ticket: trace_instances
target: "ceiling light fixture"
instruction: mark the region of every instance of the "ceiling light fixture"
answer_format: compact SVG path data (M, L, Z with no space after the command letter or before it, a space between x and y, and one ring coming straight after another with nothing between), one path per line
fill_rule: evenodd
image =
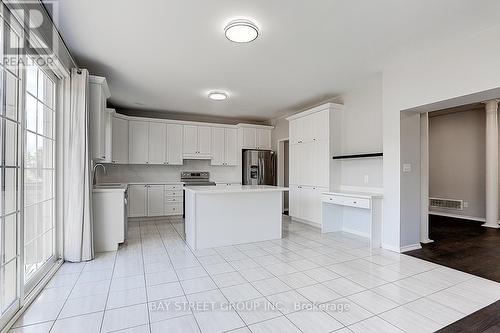
M219 101L226 100L228 97L227 93L219 91L213 91L208 94L208 97L212 100Z
M226 38L232 42L241 43L246 43L254 41L259 35L259 29L255 23L249 20L245 19L237 19L229 22L224 29Z

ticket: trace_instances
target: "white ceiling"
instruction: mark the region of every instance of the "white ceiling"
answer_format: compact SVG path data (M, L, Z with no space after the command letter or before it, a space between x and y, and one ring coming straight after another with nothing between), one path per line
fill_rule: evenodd
M431 39L438 40L466 33L473 33L498 23L500 1L495 0L277 0L84 0L62 0L58 3L58 15L54 18L65 41L80 67L88 68L93 74L107 76L112 94L111 103L124 108L178 112L253 120L266 120L317 103L345 91L358 80L377 72L392 54ZM255 42L248 44L234 44L225 39L223 32L224 24L234 17L247 17L255 19L261 28L261 35ZM229 91L230 99L224 102L209 101L205 94L212 89L222 89Z

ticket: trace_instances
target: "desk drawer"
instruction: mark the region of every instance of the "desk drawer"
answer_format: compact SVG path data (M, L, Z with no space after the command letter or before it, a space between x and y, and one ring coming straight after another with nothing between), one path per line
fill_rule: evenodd
M370 200L366 198L359 198L346 196L332 195L328 195L326 194L322 196L322 201L324 202L345 206L347 206L359 208L370 209Z
M166 196L169 197L180 197L178 196L182 197L183 195L183 194L182 190L166 190L165 193Z
M181 203L183 202L183 198L182 196L178 197L171 196L167 196L166 198L165 196L165 203Z
M181 184L177 184L175 185L165 185L166 192L167 191L182 191L183 185Z

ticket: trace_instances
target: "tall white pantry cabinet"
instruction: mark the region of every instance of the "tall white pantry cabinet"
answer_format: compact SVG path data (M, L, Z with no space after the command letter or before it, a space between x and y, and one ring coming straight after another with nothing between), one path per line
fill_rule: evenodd
M289 201L289 215L294 219L317 225L321 225L321 194L330 190L330 166L332 162L333 150L332 134L333 124L333 111L342 110L343 105L332 103L324 104L286 118L289 122Z

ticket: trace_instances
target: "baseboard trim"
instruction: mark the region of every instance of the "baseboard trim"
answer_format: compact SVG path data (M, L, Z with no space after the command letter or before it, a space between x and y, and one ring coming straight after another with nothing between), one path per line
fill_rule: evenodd
M429 211L428 214L431 215L441 216L455 218L459 219L475 221L482 222L486 222L485 218L462 215L461 215L450 213L439 212Z
M401 249L398 247L387 244L382 244L381 246L383 249L398 253L401 253Z
M296 222L300 223L317 228L321 229L321 224L305 220L294 217L291 216L291 218L292 222Z
M343 228L342 231L343 232L349 233L352 234L365 238L370 238L370 235L366 233L360 232L356 230L347 228Z
M400 248L400 252L402 253L414 250L420 249L422 248L420 243L417 244L416 244L405 246Z

